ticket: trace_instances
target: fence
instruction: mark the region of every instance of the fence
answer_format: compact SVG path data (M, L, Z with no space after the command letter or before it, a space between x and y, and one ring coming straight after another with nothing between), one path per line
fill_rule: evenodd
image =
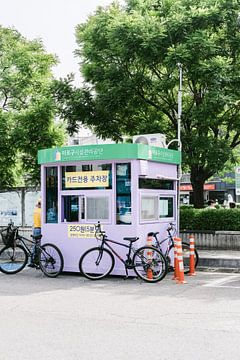
M195 244L198 249L205 249L212 250L210 249L227 250L240 250L240 231L202 231L203 232L191 230L193 231L187 231L181 232L181 236L184 242L189 240L189 234L193 234L195 238Z
M20 226L32 226L33 220L33 210L38 198L40 197L40 189L28 188L23 187L21 188L14 188L10 190L0 190L0 225L7 225L11 219L15 225Z

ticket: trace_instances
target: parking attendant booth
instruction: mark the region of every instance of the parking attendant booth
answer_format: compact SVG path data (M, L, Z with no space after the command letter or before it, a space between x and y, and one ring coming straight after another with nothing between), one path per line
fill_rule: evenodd
M177 167L181 159L180 152L168 149L140 144L106 144L102 145L72 146L40 150L38 154L38 160L41 165L42 219L42 226L43 242L50 242L56 244L62 252L64 259L64 271L78 272L79 257L89 248L99 244L94 235L94 224L100 221L108 237L121 242L124 237L139 237L139 240L135 243L137 247L145 245L148 232L160 232L160 238L166 237L166 228L170 221L176 223L177 213ZM113 274L124 275L125 271L124 265L117 258ZM117 251L125 258L126 252L125 248L118 246Z

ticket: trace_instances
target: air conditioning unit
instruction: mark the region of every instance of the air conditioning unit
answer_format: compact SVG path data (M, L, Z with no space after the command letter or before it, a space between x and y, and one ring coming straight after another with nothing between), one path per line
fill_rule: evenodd
M163 134L157 133L155 134L149 134L137 135L133 136L133 143L137 143L142 144L159 147L166 147L166 136Z

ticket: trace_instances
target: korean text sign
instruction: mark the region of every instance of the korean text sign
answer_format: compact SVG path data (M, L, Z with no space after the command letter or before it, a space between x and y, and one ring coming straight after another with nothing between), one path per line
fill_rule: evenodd
M104 170L106 171L96 171L74 172L66 172L65 175L65 187L68 188L78 188L85 187L83 188L90 187L108 187L109 185L109 171Z

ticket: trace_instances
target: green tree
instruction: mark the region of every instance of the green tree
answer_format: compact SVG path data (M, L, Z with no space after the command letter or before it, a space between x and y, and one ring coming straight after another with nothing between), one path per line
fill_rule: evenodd
M56 64L56 60L54 56L46 53L42 44L40 41L27 41L17 30L0 27L0 133L1 137L0 148L0 188L6 188L14 185L18 185L24 181L33 184L39 182L39 167L37 164L37 149L45 147L50 147L58 143L63 141L63 132L60 126L54 125L54 115L55 109L53 100L51 98L51 86L53 79L51 71L51 67Z
M240 144L240 78L239 55L240 47L239 0L128 0L125 8L115 4L107 8L99 8L94 15L88 18L87 22L78 26L76 32L78 47L76 53L81 59L81 69L85 82L82 89L73 89L69 78L58 88L57 97L60 101L66 96L68 101L64 103L63 115L69 122L70 129L74 131L80 120L87 125L92 125L97 133L105 137L121 138L121 134L129 134L161 132L166 133L169 141L176 136L177 126L177 96L179 79L177 63L181 63L183 68L183 107L181 135L183 146L183 162L189 168L194 194L194 207L203 207L203 185L207 179L222 169L227 161L233 158L233 150Z

